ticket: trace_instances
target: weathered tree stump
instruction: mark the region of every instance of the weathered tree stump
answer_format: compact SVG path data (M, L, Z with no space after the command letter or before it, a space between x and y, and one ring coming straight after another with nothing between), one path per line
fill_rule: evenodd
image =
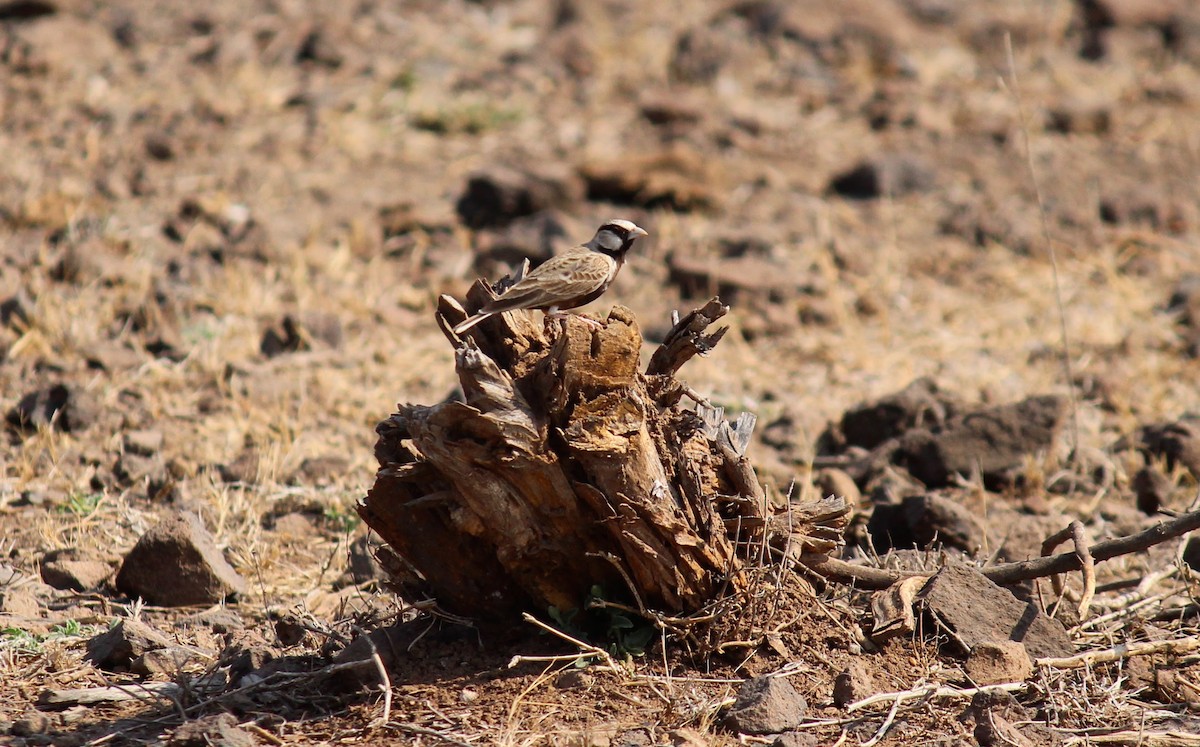
M450 329L468 314L453 298L442 296L438 310L439 325L455 347L456 366L464 398L431 406L407 404L377 427L379 472L358 512L398 556L389 566L395 582L408 593L430 595L447 612L482 618L507 618L522 610L577 609L595 584L646 609L679 614L699 610L721 593L736 592L748 583L744 569L749 557L761 558L764 547L783 560L831 550L839 541L847 510L836 498L800 507L766 494L745 454L754 418L745 414L733 427L704 403L691 410L680 402L692 393L675 375L690 358L710 351L727 329L707 330L729 310L716 299L678 321L643 372L639 371L642 336L630 310L617 305L598 329L575 317L545 324L532 312L504 313L477 325L460 340ZM493 292L478 282L469 295L468 306L479 307Z

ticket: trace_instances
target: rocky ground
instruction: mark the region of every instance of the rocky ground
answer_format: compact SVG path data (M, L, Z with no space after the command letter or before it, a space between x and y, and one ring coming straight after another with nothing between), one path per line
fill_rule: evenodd
M856 504L844 557L890 568L1024 560L1075 519L1085 545L1136 533L1194 504L1200 460L1200 12L1185 0L997 0L503 1L164 3L17 0L0 4L0 408L5 414L0 474L0 723L12 744L309 744L394 739L419 744L908 743L1194 743L1200 697L1192 550L1180 538L1097 565L1096 597L1085 605L1079 573L1022 587L1049 615L1038 616L1042 642L1016 653L954 617L954 600L997 611L1017 597L952 573L921 593L943 620L888 638L866 592L812 578L819 602L780 591L776 632L698 661L679 641L660 637L613 667L509 663L514 655L575 654L575 646L531 626L489 636L411 608L381 587L355 506L374 479L374 426L400 402L439 402L455 390L452 352L432 318L437 297L587 239L603 219L625 216L650 230L610 293L584 311L601 317L614 302L633 309L651 347L669 327L671 309L690 310L717 292L733 308L721 347L684 370L691 387L731 414L753 411L760 422L749 456L778 492L840 493ZM360 633L416 616L421 624L389 652L392 698L348 687L337 656ZM1158 643L1157 653L1077 669L1031 662L1120 644ZM915 689L913 698L853 704L874 694ZM983 696L961 691L987 680L1014 684ZM163 568L190 568L189 583L162 583Z

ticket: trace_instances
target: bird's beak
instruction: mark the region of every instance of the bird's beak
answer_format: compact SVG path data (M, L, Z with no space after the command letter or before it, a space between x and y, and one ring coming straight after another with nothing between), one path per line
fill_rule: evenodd
M636 238L637 237L645 237L649 235L647 231L635 225L631 232L631 235Z

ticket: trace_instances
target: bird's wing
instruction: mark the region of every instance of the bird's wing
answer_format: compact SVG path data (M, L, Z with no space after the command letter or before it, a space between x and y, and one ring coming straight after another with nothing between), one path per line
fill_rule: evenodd
M606 255L586 249L575 249L555 257L539 266L523 279L485 307L486 311L494 312L514 309L547 307L588 294L602 287L609 280L614 261Z

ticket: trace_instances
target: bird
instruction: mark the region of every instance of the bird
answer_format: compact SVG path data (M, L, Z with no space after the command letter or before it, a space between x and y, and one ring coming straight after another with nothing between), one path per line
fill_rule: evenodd
M566 317L562 310L575 308L593 301L605 292L623 266L626 254L636 239L649 235L647 231L627 220L614 219L602 224L591 240L543 263L483 307L475 314L454 327L455 334L461 334L485 319L503 312L520 309L538 309L546 311L547 319Z

